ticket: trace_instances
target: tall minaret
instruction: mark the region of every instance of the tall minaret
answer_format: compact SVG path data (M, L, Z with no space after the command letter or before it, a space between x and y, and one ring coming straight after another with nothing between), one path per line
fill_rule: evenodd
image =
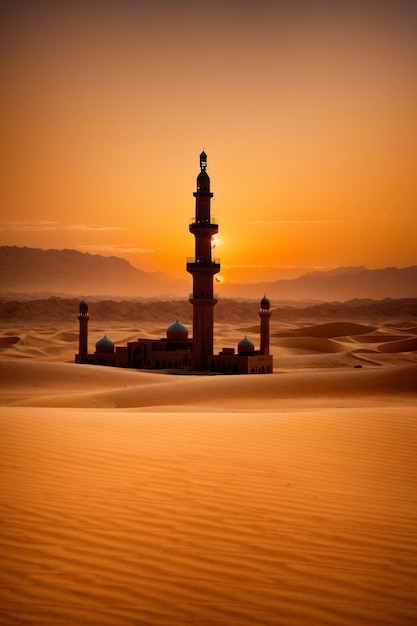
M78 358L77 362L81 363L85 362L88 354L88 322L89 320L88 305L86 301L82 300L79 305L79 312L78 316L79 322L79 351Z
M269 355L269 345L270 339L269 322L271 314L270 307L270 300L265 296L261 299L259 315L260 317L260 353L265 355Z
M196 197L195 216L189 227L190 232L195 236L195 257L187 260L187 271L193 275L193 292L189 300L193 306L193 368L199 370L207 370L209 366L209 358L213 353L213 309L217 301L213 293L213 276L220 271L220 262L212 257L212 238L218 231L218 226L210 216L210 202L213 195L210 191L210 179L206 171L207 161L207 154L203 151L200 155L200 172L197 178L197 191L192 194Z

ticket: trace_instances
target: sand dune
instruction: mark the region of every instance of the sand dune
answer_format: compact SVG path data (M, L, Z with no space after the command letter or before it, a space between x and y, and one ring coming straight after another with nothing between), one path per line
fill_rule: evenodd
M11 346L19 342L20 341L20 337L16 336L6 336L4 337L0 337L0 349L6 347Z
M362 324L347 322L328 322L330 323L320 324L295 329L290 333L295 336L300 335L311 337L316 337L329 338L367 334L375 330L375 327ZM279 332L276 336L280 336Z
M416 456L417 336L414 319L396 317L377 324L371 316L368 321L326 321L315 325L274 319L271 346L275 360L275 374L262 376L195 376L77 365L72 362L79 338L73 325L3 327L0 333L0 423L2 567L0 573L0 623L5 625L172 626L210 625L223 626L409 626L417 622ZM107 332L119 344L138 336L163 334L165 321L154 317L139 324L90 324L91 344ZM222 321L216 323L216 347L237 344L244 330L256 345L259 328L239 313L233 323Z
M401 352L417 352L417 338L411 338L398 341L390 341L380 346L379 349L382 352L392 353Z
M393 393L412 394L417 393L416 367L411 365L393 368L375 368L358 371L352 368L347 371L341 368L325 370L317 369L275 373L271 376L256 377L176 376L153 373L135 372L66 364L32 363L17 361L2 361L0 365L0 378L3 382L0 393L0 399L3 404L26 406L72 407L157 407L161 406L194 407L201 406L215 410L231 404L242 410L263 404L279 406L283 400L337 397L347 400L357 396L374 395L383 398Z
M337 343L324 338L316 337L312 337L297 337L284 339L280 339L277 343L277 345L295 350L296 351L319 353L323 352L327 353L340 352L344 350L344 347Z
M368 335L364 335L359 338L357 336L352 338L358 343L367 343L382 344L388 342L393 342L399 339L398 335L395 335L384 333L379 332L374 334ZM403 339L400 340L403 341Z

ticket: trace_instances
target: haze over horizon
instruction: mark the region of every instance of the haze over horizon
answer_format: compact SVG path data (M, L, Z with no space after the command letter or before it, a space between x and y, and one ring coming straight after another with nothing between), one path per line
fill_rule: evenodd
M416 264L417 188L415 184L417 124L416 115L417 7L412 1L378 2L237 2L141 1L66 2L7 0L1 6L1 70L5 95L1 123L5 146L2 158L0 245L69 249L123 257L142 270L169 272L186 279L185 258L193 254L193 239L187 228L193 212L199 151L206 149L213 194L212 213L220 224L215 256L220 256L224 282L262 281L295 276L312 269L328 269L339 266L402 267Z

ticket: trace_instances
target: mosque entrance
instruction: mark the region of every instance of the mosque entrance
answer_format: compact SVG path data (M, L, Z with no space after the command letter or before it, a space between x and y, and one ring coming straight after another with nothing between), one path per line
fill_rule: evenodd
M136 348L133 353L133 367L139 369L143 368L144 367L142 351L140 347Z

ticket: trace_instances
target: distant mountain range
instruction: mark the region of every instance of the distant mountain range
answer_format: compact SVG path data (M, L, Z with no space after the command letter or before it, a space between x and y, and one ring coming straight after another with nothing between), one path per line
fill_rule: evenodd
M20 294L73 295L82 296L92 295L147 298L164 295L174 295L178 293L188 293L190 285L186 280L182 281L162 272L146 272L133 267L127 260L114 256L106 257L67 249L63 250L0 246L0 294Z
M48 250L3 246L0 250L0 295L11 297L53 295L133 297L138 298L187 297L191 289L191 276L180 280L161 272L146 272L135 268L127 261L118 257L107 257L70 250ZM244 284L224 283L215 286L220 296L231 298L261 298L264 294L276 301L294 300L335 301L343 302L356 298L368 298L378 300L386 298L417 298L417 265L399 269L394 267L372 270L361 267L343 267L329 271L308 273L296 279Z
M227 284L227 297L238 297L244 290L247 298L257 297L261 294L267 294L269 298L283 300L317 300L329 302L334 301L344 302L351 299L360 298L380 299L389 298L412 298L417 296L417 265L401 269L393 267L372 270L361 267L341 267L337 269L323 272L315 272L307 273L295 279L282 279L272 282L264 282L255 284Z

